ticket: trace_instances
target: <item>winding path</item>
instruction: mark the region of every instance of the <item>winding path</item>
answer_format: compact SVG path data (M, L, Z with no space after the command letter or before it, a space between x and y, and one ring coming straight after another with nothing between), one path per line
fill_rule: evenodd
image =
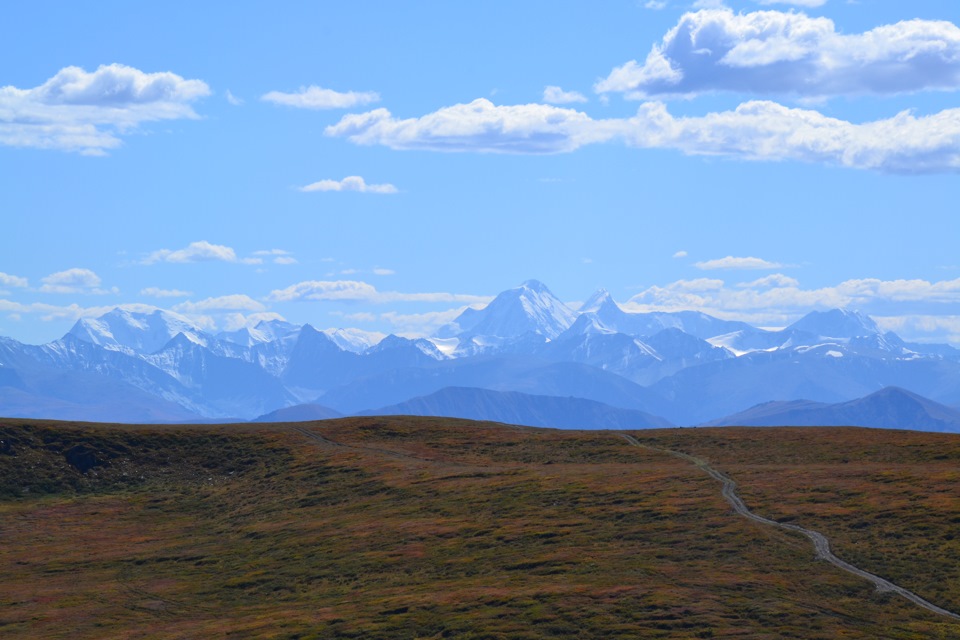
M632 445L643 448L668 454L688 461L701 469L716 480L722 483L722 495L737 513L747 518L763 524L801 533L813 542L817 558L828 562L848 572L872 582L880 591L896 593L917 605L935 613L960 621L960 615L933 604L914 593L885 579L842 560L832 553L829 541L823 534L791 523L782 523L753 513L736 492L737 486L735 481L713 467L703 459L684 453L643 444L632 436L625 434L618 434Z

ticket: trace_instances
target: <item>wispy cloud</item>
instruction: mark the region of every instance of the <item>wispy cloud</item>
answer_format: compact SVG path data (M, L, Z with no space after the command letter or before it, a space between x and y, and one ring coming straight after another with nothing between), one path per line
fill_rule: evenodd
M467 307L463 306L442 311L406 314L391 311L379 315L380 320L390 323L394 328L395 333L409 337L426 337L432 335L441 327L454 321Z
M28 279L23 277L16 276L0 272L0 286L4 286L24 288L28 286Z
M114 294L120 292L116 287L108 290L100 287L102 282L100 277L92 270L81 268L73 268L57 272L42 278L43 285L39 288L41 293L69 294Z
M698 262L694 263L694 266L702 270L728 270L771 269L782 268L784 265L754 257L738 257L728 256L724 258Z
M367 302L372 303L411 302L433 302L488 303L492 297L463 294L441 293L417 293L383 292L377 290L373 285L362 281L338 280L336 281L304 281L286 288L272 291L268 297L270 301L285 302L298 300Z
M341 180L335 180L325 179L299 188L300 191L305 192L354 191L352 192L383 194L394 194L398 193L398 189L392 184L387 183L379 184L368 184L361 176L348 176Z
M89 155L101 155L121 145L121 136L133 131L144 122L198 117L189 104L210 94L210 88L201 80L188 80L170 72L146 73L135 68L118 64L102 65L92 73L78 67L65 67L39 87L23 89L11 86L0 87L0 144L8 146L53 149L78 152Z
M234 95L230 90L226 90L225 97L228 103L234 106L240 106L244 104L244 100Z
M719 91L818 96L861 94L891 94L929 90L955 90L960 87L960 28L947 21L913 20L881 26L861 34L841 34L830 19L791 12L767 11L736 13L729 9L708 9L682 15L678 24L667 32L661 43L654 45L643 63L632 60L616 68L594 86L598 93L621 92L635 99L660 95L685 95ZM789 4L813 7L823 3L794 1Z
M153 252L141 262L147 265L160 262L177 263L191 263L217 261L248 264L262 264L263 260L259 257L247 258L239 258L233 248L227 246L213 244L204 240L191 243L185 248L176 250L162 249Z
M585 95L575 91L564 91L558 86L546 86L543 92L543 101L549 104L558 104L581 103L589 102Z
M505 153L555 153L571 151L587 144L611 139L617 131L604 131L602 126L584 113L571 109L539 104L499 106L482 97L468 104L458 104L418 118L396 119L384 108L365 113L345 115L337 124L326 127L325 135L346 138L352 142L363 145L381 145L396 149L417 149L439 151L463 151Z
M688 256L688 252L684 250L680 250L680 251L675 252L672 257L676 259L678 259L683 258Z
M585 145L618 140L637 148L675 149L690 155L713 155L759 161L797 160L894 173L923 173L960 171L960 109L949 109L930 116L917 116L905 111L892 118L859 124L825 116L815 110L791 108L769 101L750 101L733 110L699 116L673 117L662 102L645 102L632 118L596 120L576 110L546 105L498 106L483 98L470 103L444 108L419 118L396 119L385 109L347 116L325 130L328 136L340 136L360 145L381 145L400 150L414 149L462 152L539 154L571 152Z
M328 109L341 109L378 102L381 98L377 92L356 92L352 91L340 92L313 85L308 87L301 87L298 92L288 93L272 91L262 96L262 100L276 104L298 108L319 110Z
M160 298L169 298L188 297L192 295L192 292L175 289L163 289L155 287L149 287L141 290L139 294L146 296Z
M254 252L253 255L259 257L263 257L268 259L272 259L273 264L288 265L297 264L298 261L293 257L291 253L285 250L277 249L273 249L271 250L259 250Z
M244 294L234 294L223 296L207 298L196 302L189 301L174 305L173 310L180 313L191 314L207 313L215 311L251 311L260 312L266 309L264 305Z
M909 309L928 308L960 305L960 279L932 282L919 279L886 280L871 278L846 280L836 285L810 289L803 288L797 280L781 274L775 274L754 281L739 283L729 287L723 280L711 279L681 280L662 286L652 286L632 298L623 305L626 310L638 312L655 311L698 310L722 317L734 317L754 321L764 318L773 319L787 317L819 308L867 308L872 306L889 309L895 306L907 313Z

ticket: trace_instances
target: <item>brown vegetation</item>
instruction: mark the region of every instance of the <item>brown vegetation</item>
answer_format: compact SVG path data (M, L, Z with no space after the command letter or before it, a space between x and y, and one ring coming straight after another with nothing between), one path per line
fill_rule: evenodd
M731 513L714 480L680 459L630 446L612 433L539 430L437 418L355 418L298 425L317 438L283 425L163 426L108 426L0 420L0 636L7 638L261 637L280 638L617 638L948 638L960 636L960 627L820 562L805 538L755 524ZM801 522L830 536L838 555L914 590L943 607L960 610L960 547L952 535L960 521L960 436L849 429L687 429L633 433L639 440L706 458L738 481L743 498L759 514Z

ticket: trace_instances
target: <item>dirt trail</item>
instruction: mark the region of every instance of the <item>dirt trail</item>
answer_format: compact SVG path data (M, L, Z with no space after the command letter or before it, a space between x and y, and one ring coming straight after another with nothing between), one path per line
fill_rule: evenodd
M917 605L930 611L960 621L960 615L933 604L914 593L885 579L842 560L832 553L829 541L823 534L791 523L782 523L756 514L749 510L736 491L737 486L735 481L713 467L703 459L684 453L643 444L631 435L619 434L632 445L639 447L664 453L683 459L697 466L716 480L722 483L722 495L738 514L763 524L801 533L810 539L813 543L817 558L828 562L848 572L872 582L880 591L896 593Z

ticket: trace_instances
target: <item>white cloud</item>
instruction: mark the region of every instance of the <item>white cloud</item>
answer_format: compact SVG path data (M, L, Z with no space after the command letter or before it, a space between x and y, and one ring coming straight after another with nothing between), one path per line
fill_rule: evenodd
M278 249L272 249L270 250L258 250L253 253L254 256L272 258L273 263L283 265L297 264L298 262L289 251Z
M648 9L659 10L664 9L667 5L666 0L647 0L643 6Z
M403 314L395 312L387 312L380 315L380 319L389 323L395 328L395 333L407 337L426 337L432 335L441 327L454 321L467 307L462 306L457 308L442 311L408 314Z
M653 286L635 296L622 306L632 312L696 310L720 317L741 319L752 322L775 322L819 308L890 309L896 307L905 311L936 307L948 309L960 304L960 279L946 281L858 279L845 280L837 285L805 290L797 280L780 274L775 274L752 282L740 283L732 287L719 280L682 280L663 286Z
M800 284L798 280L778 273L769 275L750 282L735 285L740 288L757 288L780 287L799 287Z
M960 109L949 109L934 115L919 117L905 111L892 118L861 124L855 124L825 116L816 111L786 107L770 101L753 101L739 105L735 110L698 117L673 118L662 103L645 103L624 130L628 142L638 147L653 148L671 148L695 155L723 155L752 160L797 160L894 173L956 172L960 167Z
M162 289L155 287L149 287L141 290L139 294L146 296L161 298L165 298L188 297L192 295L192 293L188 291L184 291L176 289Z
M816 8L825 5L828 0L753 0L762 5L769 5L782 4L812 8Z
M341 109L378 102L381 98L377 92L339 92L313 85L308 87L302 87L297 93L285 93L277 91L272 91L262 96L262 100L291 107L309 109Z
M81 268L72 268L64 271L56 272L41 279L44 284L40 287L40 292L45 293L70 294L82 293L89 294L108 294L120 292L115 288L108 290L100 288L101 278L92 270Z
M380 184L367 184L363 178L359 176L349 176L339 181L335 180L326 179L298 188L303 192L351 191L363 193L390 194L395 194L399 192L393 184L386 183Z
M407 302L444 302L485 303L490 301L492 297L462 294L440 293L416 293L380 292L373 285L360 281L340 280L336 281L304 281L283 289L272 291L268 297L271 301L284 302L297 300L332 301L360 301L374 303Z
M212 244L206 240L190 243L186 248L177 250L161 249L152 253L143 260L141 264L153 264L158 262L181 263L189 263L213 261L220 261L233 263L260 264L264 261L260 257L248 258L238 258L234 249L228 246Z
M244 100L235 96L230 90L226 90L225 97L228 103L234 106L240 106L244 104Z
M756 269L773 269L780 268L784 265L754 257L738 257L728 256L724 258L705 261L694 263L694 266L702 270L714 270L725 269L737 270Z
M28 286L28 279L23 277L15 276L0 272L0 286L7 286L24 288Z
M174 306L172 310L182 313L190 314L207 313L214 311L252 311L259 312L264 311L266 307L261 303L244 294L235 294L217 297L211 297L197 302L187 301Z
M860 94L891 94L929 90L955 90L960 88L960 28L948 21L912 20L881 26L861 34L840 34L831 20L793 12L763 11L740 13L724 8L687 13L651 50L642 64L634 60L614 69L593 87L598 93L622 92L633 98L660 95L685 95L716 91L817 96ZM795 2L790 3L819 7L816 2Z
M588 102L588 99L581 93L574 91L564 91L558 86L546 86L543 92L543 101L549 104L558 104L581 103Z
M584 113L571 109L539 104L499 106L482 97L468 104L458 104L418 118L396 119L387 109L379 109L365 113L345 115L337 124L326 127L325 135L345 138L354 143L364 145L382 145L395 149L416 149L440 151L465 151L503 153L555 153L571 151L583 145L612 139L616 131L606 131L604 121L594 121Z
M198 117L189 104L210 94L209 86L199 80L187 80L171 72L146 73L134 68L118 64L101 65L95 72L88 72L78 67L65 67L39 87L23 90L12 86L0 87L0 145L73 151L89 155L104 155L106 151L121 146L120 136L131 132L144 122Z
M258 312L245 315L241 313L230 313L223 315L221 319L224 331L233 331L245 328L252 328L262 321L271 321L276 320L285 321L285 318L280 314L272 312Z
M673 254L672 258L678 259L683 258L688 256L688 252L683 250L680 250Z
M373 271L374 275L383 276L395 275L396 272L394 270L385 268L374 268Z
M888 119L858 124L828 117L814 110L786 107L771 101L753 101L741 104L735 110L688 117L673 117L662 102L643 103L634 117L626 119L593 120L583 112L546 105L496 106L483 98L468 104L445 108L417 119L395 120L386 109L345 116L339 123L326 129L326 135L342 136L359 145L379 144L397 149L515 153L567 153L587 144L621 140L634 147L674 149L692 155L718 155L750 160L814 162L893 173L923 173L960 171L960 109L948 109L933 115L917 116L907 111Z

